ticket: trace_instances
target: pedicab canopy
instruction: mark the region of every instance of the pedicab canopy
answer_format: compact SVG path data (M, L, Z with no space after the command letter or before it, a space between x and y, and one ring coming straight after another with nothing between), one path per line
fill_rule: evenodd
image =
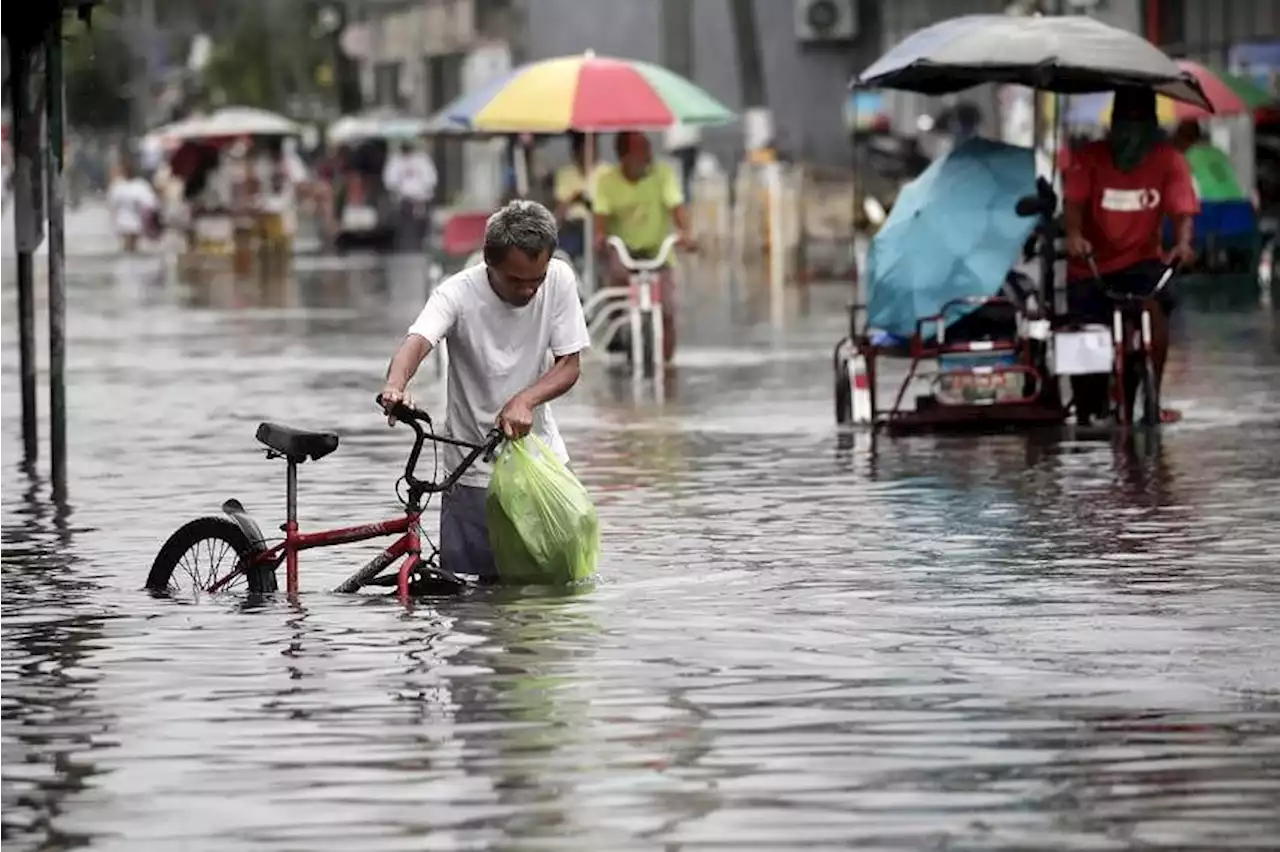
M853 83L858 86L900 89L935 95L957 92L985 83L1019 84L1052 92L1083 93L1113 90L1118 86L1145 86L1176 100L1212 110L1199 82L1159 49L1141 37L1085 16L1016 17L1000 15L969 15L946 20L913 33L860 74Z
M867 257L868 327L906 339L915 333L918 318L936 315L949 301L962 298L996 295L1036 224L1036 218L1019 216L1016 211L1018 198L1036 193L1033 150L983 138L971 138L932 163L920 176L903 187L889 215L873 239ZM973 310L969 307L946 311L946 323L951 324Z

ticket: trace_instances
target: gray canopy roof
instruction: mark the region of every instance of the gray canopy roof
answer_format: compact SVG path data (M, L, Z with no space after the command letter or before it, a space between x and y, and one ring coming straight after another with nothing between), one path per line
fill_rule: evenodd
M1173 60L1144 38L1085 16L1037 16L969 15L943 21L913 33L855 78L853 85L907 90L936 95L956 92L984 83L1014 83L1054 92L1077 93L1104 91L1127 85L1148 87L1178 100L1212 110L1195 79L1181 70Z

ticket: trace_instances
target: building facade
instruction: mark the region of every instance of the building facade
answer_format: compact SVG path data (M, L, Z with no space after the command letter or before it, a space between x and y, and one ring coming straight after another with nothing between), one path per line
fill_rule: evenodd
M1187 55L1224 68L1231 63L1231 47L1239 42L1280 41L1280 0L838 0L853 7L857 24L851 39L815 40L798 36L797 0L754 0L765 94L779 145L795 156L819 164L840 165L848 162L847 84L851 76L911 32L944 18L971 13L1002 13L1036 4L1093 16L1148 37L1175 55ZM663 14L664 0L362 0L365 13L363 77L367 102L396 105L423 114L434 112L487 76L519 62L586 51L663 63L671 53L663 42L671 33ZM731 0L689 0L687 73L692 79L736 111L745 106ZM897 129L909 132L919 115L939 107L936 101L904 93L885 93L882 108ZM743 147L741 126L704 132L704 145L722 156L735 157ZM995 90L981 89L964 95L984 113L983 132L997 132L1001 104Z

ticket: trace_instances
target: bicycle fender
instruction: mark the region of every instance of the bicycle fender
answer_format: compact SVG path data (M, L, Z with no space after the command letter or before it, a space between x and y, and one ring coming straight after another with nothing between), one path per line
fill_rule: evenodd
M250 516L245 508L238 499L231 498L222 503L221 510L237 524L256 549L263 550L267 549L266 539L256 521Z

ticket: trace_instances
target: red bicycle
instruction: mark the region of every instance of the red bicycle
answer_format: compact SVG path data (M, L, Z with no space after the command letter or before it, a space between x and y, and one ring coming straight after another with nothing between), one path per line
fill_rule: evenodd
M435 435L428 413L401 403L390 413L413 430L415 438L402 478L396 484L399 498L401 482L405 483L404 516L376 523L311 533L300 532L297 521L297 467L308 459L316 461L338 449L339 435L329 432L309 431L266 422L259 424L256 439L267 447L267 458L285 458L287 465L286 521L281 527L285 539L269 546L260 528L238 499L228 499L221 507L225 516L205 516L188 522L172 534L159 551L145 583L150 591L171 593L182 589L174 580L181 566L196 588L211 593L236 587L242 579L251 595L277 592L276 569L285 562L287 595L294 596L298 590L298 554L304 550L352 543L395 534L400 538L334 589L338 592L355 592L366 586L395 586L402 600L417 594L457 591L471 582L437 565L438 549L423 557L420 517L430 495L448 490L481 456L490 461L503 437L500 429L491 431L482 445ZM414 473L426 440L467 448L470 452L455 470L439 482L418 479ZM206 572L200 568L199 557L207 555L214 563ZM382 575L396 560L402 560L397 573ZM220 567L223 556L232 556L229 567Z

